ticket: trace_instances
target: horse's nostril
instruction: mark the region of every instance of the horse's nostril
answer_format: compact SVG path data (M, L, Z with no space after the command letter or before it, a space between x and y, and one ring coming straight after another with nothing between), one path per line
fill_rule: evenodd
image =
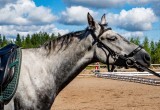
M149 55L148 54L144 54L144 60L148 63L150 63L151 59Z

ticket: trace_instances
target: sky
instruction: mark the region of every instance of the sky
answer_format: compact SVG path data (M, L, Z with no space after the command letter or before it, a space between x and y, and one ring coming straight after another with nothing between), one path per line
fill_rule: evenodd
M50 34L52 33L59 34L57 33L64 34L85 29L88 26L87 21L87 14L88 12L93 16L96 21L100 21L102 15L106 13L106 18L109 25L116 32L127 38L130 37L139 37L143 40L146 35L151 40L157 41L160 40L160 0L0 0L0 34L8 37L6 38L15 38L18 33L23 36L30 34L41 32L46 32Z

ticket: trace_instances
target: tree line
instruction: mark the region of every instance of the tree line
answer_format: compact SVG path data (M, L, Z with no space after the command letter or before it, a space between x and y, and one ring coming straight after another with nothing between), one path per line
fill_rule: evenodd
M0 48L10 43L14 43L23 48L36 48L43 44L47 41L49 40L53 40L57 38L59 36L56 36L53 32L50 36L48 33L44 32L38 32L40 33L31 34L33 35L28 34L27 36L20 36L20 34L17 34L17 35L15 40L10 40L5 38L7 37L1 35L0 33ZM139 37L132 37L128 39L131 42L136 44L137 45L142 45L145 50L150 54L152 61L153 64L158 63L160 63L160 40L156 42L154 41L149 41L148 37L145 37L143 41L141 42Z
M130 38L130 42L135 43L137 45L142 45L145 50L150 54L152 60L152 64L157 64L155 63L159 64L160 62L160 40L156 42L152 40L153 41L149 41L148 37L145 37L143 41L142 42L141 44L139 37L135 37L137 38Z
M57 38L57 37L53 32L50 36L48 33L44 32L38 32L40 33L31 34L33 35L28 34L27 36L20 36L20 34L17 34L16 38L17 39L13 40L6 39L6 37L1 35L0 33L0 47L4 47L6 45L10 43L13 43L23 48L36 48L45 43L46 41L50 40L54 39L53 40Z

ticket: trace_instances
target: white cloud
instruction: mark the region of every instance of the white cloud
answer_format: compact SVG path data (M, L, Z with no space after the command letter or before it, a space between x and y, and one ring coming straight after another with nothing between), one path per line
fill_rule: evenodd
M152 8L153 8L153 9L157 16L160 16L160 10L159 12L160 7L159 9L160 5L160 1L158 0L63 0L64 2L65 3L70 6L74 5L77 6L81 5L82 6L96 8L96 9L99 8L115 8L113 9L117 8L121 8L125 5L127 4L135 6L148 6Z
M61 16L59 20L60 23L68 25L82 25L86 23L87 21L87 14L89 11L92 16L96 16L98 14L92 10L91 9L80 6L73 6L69 8L68 8L64 11L61 13Z
M126 30L131 31L139 31L150 30L152 27L152 23L154 23L157 19L157 18L152 9L150 8L133 8L133 9L126 11L127 10L123 10L119 13L121 14L115 14L111 13L107 14L107 17L109 24L113 25Z
M18 1L16 0L0 0L0 8L3 8L6 4L11 3L16 3Z
M152 6L153 9L156 15L160 17L160 0L159 2L155 2Z
M80 5L94 8L111 8L114 7L112 8L118 7L124 4L126 4L124 3L128 0L63 0L67 5L71 6L72 5L76 5L76 6Z
M57 34L63 35L69 33L69 30L65 29L66 30L55 28L54 27L53 32L55 35L59 35Z
M135 5L136 6L146 6L147 5L153 9L154 13L158 16L160 16L160 10L159 12L160 8L160 1L158 0L128 0L128 3L131 4Z
M55 27L55 25L53 25L53 22L58 18L50 11L52 10L43 6L36 6L34 2L31 0L0 0L1 5L0 6L0 34L5 35L9 37L13 37L14 38L17 34L18 33L21 35L26 36L27 34L31 34L39 32L46 32L50 34L52 33L59 34L57 33L64 34L70 32L67 30L62 30ZM3 3L3 7L1 6Z
M121 35L125 37L127 38L132 37L144 37L144 33L139 31L135 32L126 32Z
M79 5L88 7L97 8L113 8L120 7L126 4L141 5L149 4L152 3L156 3L160 1L158 0L63 0L64 2L65 3L70 6L75 5Z
M52 14L50 9L42 6L37 7L33 1L27 0L20 0L15 3L16 4L11 3L7 4L2 8L0 10L0 25L30 25L39 24L39 25L51 23L56 19L56 16Z
M159 0L128 0L128 3L131 4L139 5L143 5L151 3L159 2Z
M1 34L11 37L15 37L17 34L18 33L23 36L27 36L25 35L30 34L41 32L46 32L50 34L53 33L57 35L58 35L59 32L61 35L65 34L69 32L69 30L64 30L56 28L53 24L49 24L51 25L43 25L39 26L41 25L37 26L36 25L26 26L22 26L10 25L0 26L0 30Z

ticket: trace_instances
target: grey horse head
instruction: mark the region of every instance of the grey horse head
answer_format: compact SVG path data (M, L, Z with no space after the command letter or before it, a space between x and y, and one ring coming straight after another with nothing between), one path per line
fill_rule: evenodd
M91 32L91 34L94 39L93 47L94 49L94 53L95 59L96 59L101 62L106 63L110 65L114 64L114 65L126 67L129 65L132 65L132 62L136 61L137 62L143 66L148 67L150 66L150 61L151 59L149 55L143 48L132 43L131 43L122 36L106 26L107 24L105 14L102 16L101 21L100 23L96 22L95 21L93 17L88 13L88 17L87 15L88 21L89 27L88 27ZM134 67L133 65L132 67ZM119 57L120 56L122 57Z

